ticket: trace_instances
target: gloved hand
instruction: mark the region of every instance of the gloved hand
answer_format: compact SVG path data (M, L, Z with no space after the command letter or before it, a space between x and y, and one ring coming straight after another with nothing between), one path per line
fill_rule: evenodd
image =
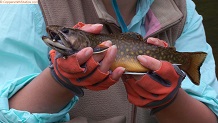
M82 96L83 94L82 88L85 88L96 91L108 89L111 85L115 84L119 79L124 71L124 70L125 69L120 67L116 69L111 73L109 71L110 66L113 62L115 58L116 54L116 46L112 46L111 42L108 41L103 43L110 48L104 53L93 55L92 56L93 52L91 48L86 48L81 50L81 51L66 58L60 57L59 53L52 49L49 53L52 65L51 70L52 75L55 79L58 82L65 87L73 91L74 94L78 96ZM99 27L100 25L83 24L79 23L74 27L87 31L94 33L98 33L101 31L102 27L103 26Z
M166 61L160 61L145 55L138 57L138 59L142 65L152 70L143 76L139 77L140 76L123 75L122 77L128 96L128 100L133 104L137 106L152 109L150 114L153 114L169 105L175 98L177 94L180 87L181 83L185 77L185 75L179 68ZM159 42L159 44L157 43L158 45L163 44ZM164 46L168 46L165 44L161 45ZM151 42L153 41L148 41Z

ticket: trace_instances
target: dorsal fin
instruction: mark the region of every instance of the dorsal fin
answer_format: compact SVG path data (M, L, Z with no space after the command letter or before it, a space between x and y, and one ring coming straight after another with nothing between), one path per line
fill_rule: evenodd
M169 46L171 47L166 47L168 48L176 51L176 48L173 46Z
M134 32L128 32L126 33L122 33L122 36L130 38L134 40L143 41L143 37L139 34Z

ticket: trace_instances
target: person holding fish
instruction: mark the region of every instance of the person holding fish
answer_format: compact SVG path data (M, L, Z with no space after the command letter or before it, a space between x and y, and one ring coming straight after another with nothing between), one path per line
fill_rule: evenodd
M5 47L0 50L1 62L0 82L2 81L0 95L0 122L28 122L32 123L36 122L76 122L91 123L96 122L109 123L140 123L144 122L153 123L157 122L164 123L182 123L186 122L197 123L216 123L218 112L218 85L215 73L215 65L211 47L207 44L205 34L202 23L202 17L196 12L194 4L192 0L118 0L81 0L58 1L46 0L39 0L40 5L0 5L0 29L5 30L1 32L0 41L0 46ZM46 57L49 53L49 59ZM49 46L49 50L45 43Z

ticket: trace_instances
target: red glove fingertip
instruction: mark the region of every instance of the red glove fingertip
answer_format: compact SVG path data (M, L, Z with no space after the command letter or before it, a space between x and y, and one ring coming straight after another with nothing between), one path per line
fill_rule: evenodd
M82 22L78 22L77 24L73 26L73 28L78 29L82 28L85 24Z
M156 75L157 74L164 79L172 82L177 81L178 81L179 76L175 70L173 66L170 62L165 61L161 61L162 64L161 65L160 69L155 71Z

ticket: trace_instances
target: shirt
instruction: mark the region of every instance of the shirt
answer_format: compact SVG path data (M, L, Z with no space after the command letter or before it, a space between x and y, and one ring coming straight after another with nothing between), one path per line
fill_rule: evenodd
M206 37L204 27L202 23L203 19L201 15L199 15L195 9L195 5L193 1L191 0L186 0L187 8L187 17L184 29L183 30L182 35L176 40L175 45L176 50L180 52L195 52L202 51L207 53L207 57L206 58L200 69L201 76L200 85L194 85L188 77L185 78L182 83L182 87L189 95L198 100L202 102L206 105L218 116L218 84L215 69L215 63L213 55L211 46L206 42ZM133 18L133 19L129 25L127 26L129 31L135 32L139 33L143 35L146 35L146 31L144 29L145 22L144 18L146 15L148 11L148 7L145 5L150 5L154 1L152 0L138 0L137 13Z
M41 36L46 35L45 28L45 23L40 9L38 5L0 5L1 10L0 13L1 17L0 18L0 46L2 47L0 50L0 83L1 81L0 90L0 122L32 122L30 123L38 122L61 122L69 120L69 116L67 113L74 105L78 99L77 97L73 98L69 104L61 111L55 114L37 113L32 114L26 111L21 111L13 109L9 109L8 104L8 99L16 93L20 89L26 85L44 69L50 64L47 57L49 49L42 41ZM185 26L181 36L176 42L175 46L178 51L184 52L203 51L208 53L207 57L201 68L201 83L198 87L190 81L188 77L182 82L182 87L188 94L204 103L218 116L218 85L215 73L215 64L211 47L207 44L203 25L202 24L202 18L195 10L195 6L192 0L187 0L187 18ZM152 2L152 0L139 0L138 6L138 10L142 10L142 12L139 11L135 14L141 16L134 16L132 21L128 26L128 30L140 33L144 35L146 33L143 26L144 17L149 6L143 6L146 2ZM141 23L134 23L137 21Z
M70 117L68 113L72 108L77 101L78 97L73 98L65 108L61 111L57 113L52 114L42 113L30 113L26 111L21 111L13 109L9 109L8 100L11 97L20 89L26 85L49 65L48 54L49 49L44 43L41 38L42 36L46 34L45 28L46 28L44 20L39 5L0 5L0 15L2 15L0 18L0 27L1 31L0 36L0 66L0 83L0 122L7 123L12 123L16 122L19 123L27 122L25 123L54 122L61 122L68 121Z

